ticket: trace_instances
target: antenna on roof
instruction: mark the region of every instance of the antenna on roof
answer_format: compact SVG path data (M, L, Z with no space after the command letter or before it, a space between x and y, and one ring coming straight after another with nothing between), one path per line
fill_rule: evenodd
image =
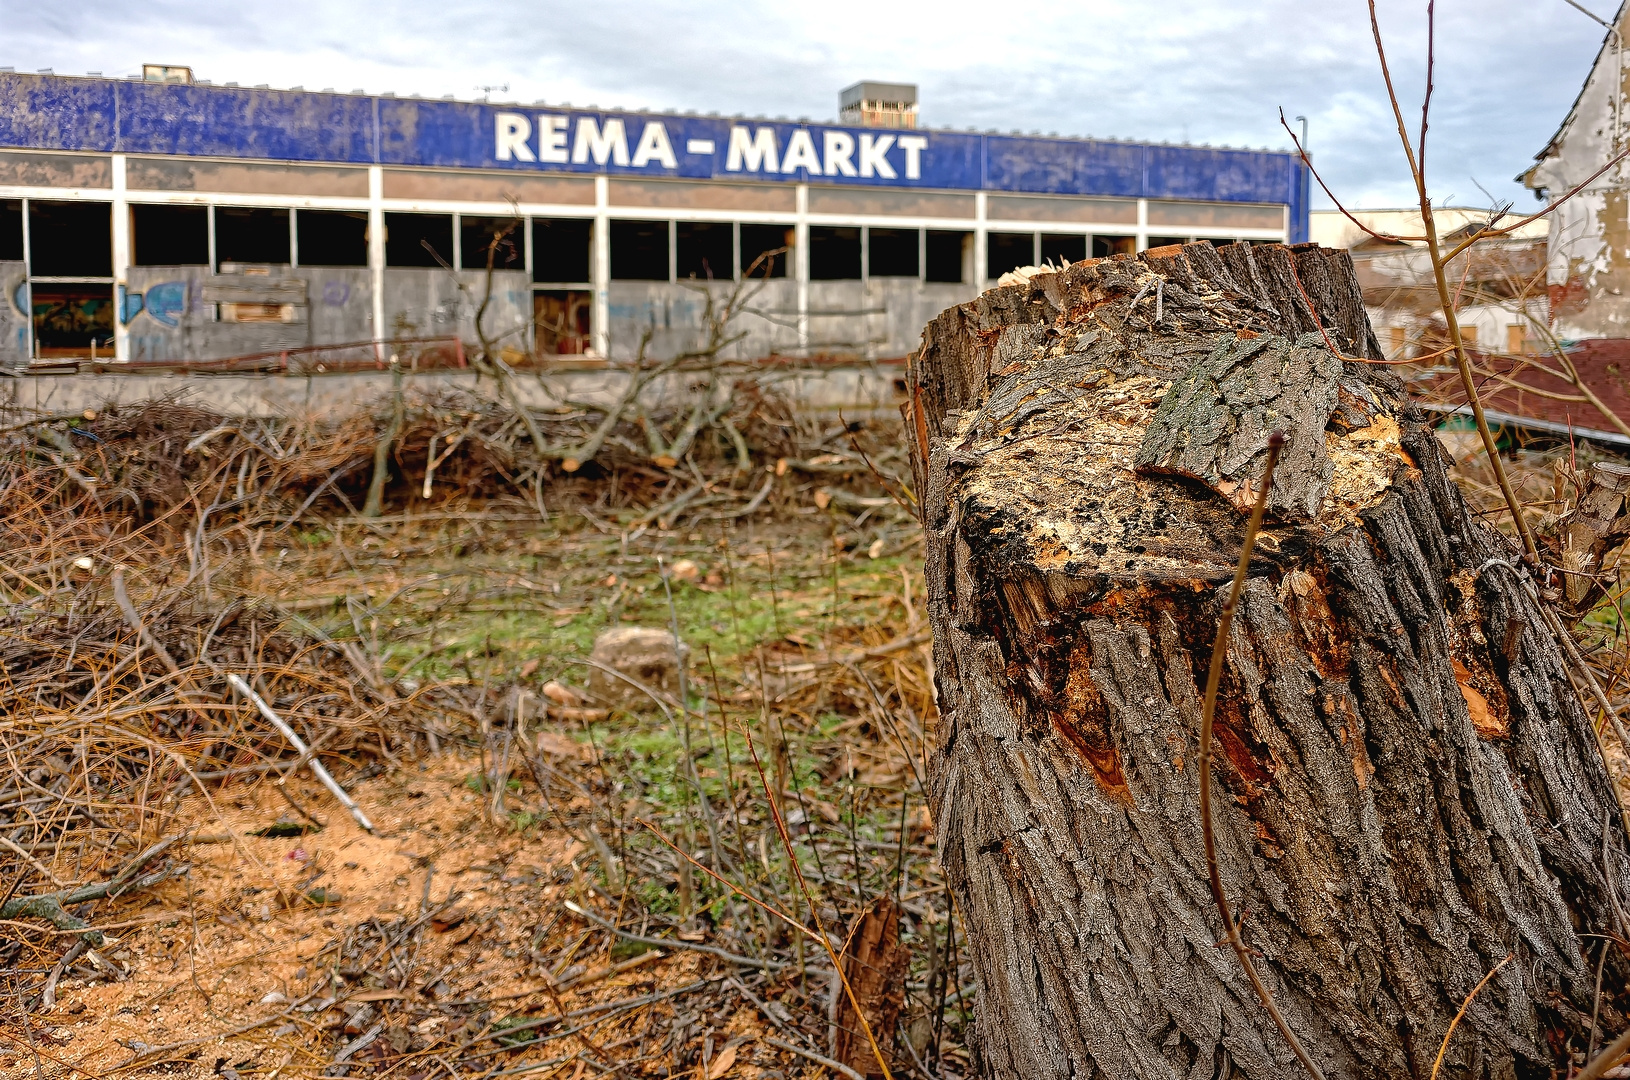
M501 84L481 85L474 88L482 92L483 96L483 101L489 101L492 93L497 92L508 92L510 88L509 83Z

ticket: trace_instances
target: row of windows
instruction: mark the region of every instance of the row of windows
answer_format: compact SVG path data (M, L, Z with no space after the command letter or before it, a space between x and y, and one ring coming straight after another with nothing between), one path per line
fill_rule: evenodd
M138 266L210 265L211 222L214 234L214 262L335 267L368 266L368 220L365 212L138 204L131 208L133 261ZM795 233L787 225L611 220L609 233L610 277L615 280L730 279L741 274L785 278ZM966 282L972 232L873 227L809 226L809 275L812 280L856 280L866 277L900 277L950 283ZM585 219L518 219L461 215L458 219L458 263L464 268L524 269L524 228L532 229L534 282L579 283L590 281L592 221ZM110 204L31 201L28 220L33 274L47 277L112 277ZM1055 264L1134 251L1133 236L994 232L987 234L986 277L993 279L1018 266L1051 261ZM385 213L385 262L388 267L452 267L456 221L451 214ZM22 203L0 201L0 259L23 259ZM1150 248L1184 241L1183 237L1149 237Z

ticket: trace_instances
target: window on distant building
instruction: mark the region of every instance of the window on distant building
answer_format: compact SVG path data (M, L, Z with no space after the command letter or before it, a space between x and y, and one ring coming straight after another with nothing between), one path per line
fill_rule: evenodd
M452 265L453 247L452 215L412 213L385 213L385 242L387 267L406 268L435 268Z
M1087 236L1078 234L1051 234L1043 233L1040 238L1042 263L1050 261L1056 266L1084 260L1087 256Z
M42 277L112 277L112 233L111 204L98 202L54 202L31 200L29 204L30 274Z
M1097 258L1106 258L1121 254L1133 254L1135 250L1135 236L1094 235L1092 239L1092 257Z
M136 266L158 266L209 265L209 208L201 206L138 205L131 206L133 261Z
M900 277L915 278L919 276L919 229L880 228L874 227L868 230L868 273L870 277Z
M855 227L810 226L809 231L809 275L812 280L859 280L861 276L861 252L860 229Z
M615 280L669 281L669 226L667 221L614 221L610 222L610 277Z
M586 283L591 280L590 265L592 220L576 218L534 218L531 223L533 240L533 281L547 283Z
M24 260L21 200L0 200L0 261L19 261Z
M968 252L972 249L973 234L965 231L950 231L928 230L925 238L926 258L924 278L929 282L944 283L963 283Z
M271 264L282 265L290 263L290 238L289 213L288 209L264 208L215 207L216 264Z
M368 215L360 211L324 211L303 209L296 211L297 256L300 266L325 267L365 267L369 265Z
M676 226L676 270L678 279L715 280L732 280L734 255L733 226L729 223L702 223L678 222Z
M515 217L487 217L468 215L460 218L460 243L461 267L466 270L486 270L490 251L495 269L524 269L525 260L523 222Z
M987 235L987 278L994 280L1015 268L1035 264L1035 239L1032 233L1010 233L992 232Z
M788 266L793 256L795 230L788 225L742 224L740 228L740 253L742 274L758 278L784 278L789 276ZM764 255L763 262L757 261Z

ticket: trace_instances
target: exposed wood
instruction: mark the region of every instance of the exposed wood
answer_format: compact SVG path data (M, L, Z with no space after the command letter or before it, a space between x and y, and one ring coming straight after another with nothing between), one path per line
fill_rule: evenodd
M843 958L846 979L886 1054L902 1008L911 952L899 942L900 906L892 896L883 896L858 915ZM848 996L840 993L837 998L835 1059L866 1076L882 1076L882 1071Z
M1594 735L1542 613L1514 570L1514 549L1468 514L1436 439L1389 370L1333 356L1319 330L1347 357L1380 358L1345 254L1320 249L1200 245L1072 266L946 311L929 326L911 374L913 463L927 537L926 568L941 713L930 791L942 860L965 920L979 977L977 1071L988 1077L1298 1077L1300 1069L1228 950L1206 883L1195 764L1202 676L1269 431L1288 432L1287 461L1231 633L1217 716L1216 821L1225 885L1278 1006L1328 1077L1427 1077L1447 1029L1472 990L1508 952L1517 954L1470 1003L1443 1061L1440 1077L1548 1077L1586 1049L1594 991L1595 935L1615 932L1608 888L1630 895L1623 828ZM1600 1029L1624 1029L1628 965L1611 953Z

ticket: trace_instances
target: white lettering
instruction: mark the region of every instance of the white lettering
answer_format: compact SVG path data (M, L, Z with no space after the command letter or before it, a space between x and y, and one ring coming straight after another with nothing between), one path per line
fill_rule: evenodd
M782 173L790 173L799 168L804 168L818 176L822 171L822 165L815 149L811 133L804 129L799 129L792 134L782 161Z
M715 153L715 142L710 139L693 139L687 139L686 148L688 154L699 155L711 155Z
M780 171L777 163L778 153L776 136L773 128L758 128L750 138L746 127L732 126L727 154L726 170L756 172L776 173Z
M823 143L826 175L857 176L852 159L855 148L854 138L848 132L827 130L823 134Z
M535 157L528 143L531 133L531 123L524 115L503 112L496 114L496 137L495 158L500 161L516 160L528 162L534 161Z
M885 156L894 143L894 135L875 136L863 133L860 137L860 151L859 170L862 177L878 176L887 179L896 179L896 172Z
M633 167L643 167L653 160L660 162L662 166L668 169L677 169L677 160L667 135L664 124L658 121L648 121L644 128L632 160Z
M542 162L563 164L568 162L568 119L564 116L539 114L537 118L539 126L539 141L538 160Z
M629 162L626 133L623 121L619 117L606 120L603 131L594 118L585 116L578 119L575 140L572 153L572 162L576 164L588 163L591 153L595 164L604 165L609 160L620 166L627 166Z
M898 141L900 147L906 152L906 179L921 179L920 153L927 147L927 139L922 136L901 136Z

